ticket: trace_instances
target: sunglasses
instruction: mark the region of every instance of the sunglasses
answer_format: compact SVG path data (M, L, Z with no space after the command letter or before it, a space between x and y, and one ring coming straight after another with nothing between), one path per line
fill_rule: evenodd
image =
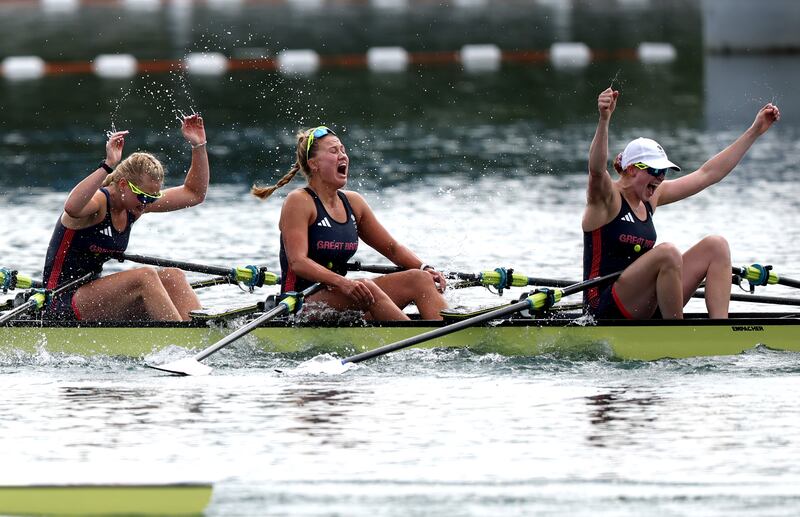
M658 169L651 167L646 164L641 162L638 162L633 164L637 169L644 170L652 176L657 177L664 175L671 169L668 168Z
M163 193L159 191L155 194L151 194L146 192L142 190L137 186L128 180L127 182L130 189L136 196L139 201L143 204L148 204L153 203L162 197Z
M311 131L307 138L307 143L306 154L307 158L312 145L315 139L319 139L329 134L336 135L332 130L325 126L318 126Z

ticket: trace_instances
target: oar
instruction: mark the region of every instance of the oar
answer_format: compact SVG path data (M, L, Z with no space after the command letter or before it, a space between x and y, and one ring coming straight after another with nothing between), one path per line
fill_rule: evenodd
M16 270L0 267L0 289L4 292L18 288L20 289L37 288L42 288L43 286L42 282L23 275L18 274Z
M219 275L229 278L232 283L241 282L250 287L260 287L266 285L276 285L279 281L279 276L262 267L249 266L229 268L192 263L148 256L121 253L114 256L121 261L127 260L143 264L165 267L174 267L182 270L214 275Z
M733 273L748 281L753 286L763 286L775 284L785 285L796 288L800 288L800 281L780 276L772 270L772 266L762 266L759 264L754 264L750 266L740 267L732 267Z
M497 268L493 270L488 270L477 273L451 272L446 272L447 278L460 280L464 281L457 287L469 287L478 286L495 287L501 295L503 290L512 287L537 286L567 287L575 283L571 281L536 277L532 277L513 272L511 268ZM356 262L346 264L348 271L362 271L383 274L393 273L406 270L399 266L377 265L367 265Z
M145 365L151 368L180 375L206 375L210 373L212 368L199 362L252 331L263 323L285 314L292 314L301 308L303 299L324 288L324 284L316 283L299 293L288 294L285 298L280 301L275 308L265 313L192 357L182 359L163 365Z
M71 281L50 292L42 291L35 292L26 302L4 314L0 319L0 324L13 319L16 315L21 314L34 307L42 308L49 298L53 297L78 286L92 279L95 273L91 272L79 278Z
M443 336L498 318L524 310L539 310L551 306L563 297L583 291L615 280L623 272L618 272L573 284L562 289L538 291L522 300L482 314L442 327L372 350L361 353L341 360L342 365L349 363L357 363Z
M790 298L756 295L732 293L730 299L732 301L744 302L796 306L800 307L800 298ZM693 298L705 298L705 290L699 290L693 294Z

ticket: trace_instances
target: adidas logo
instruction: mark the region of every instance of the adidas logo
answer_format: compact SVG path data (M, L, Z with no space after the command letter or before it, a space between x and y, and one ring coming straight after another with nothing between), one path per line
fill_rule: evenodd
M324 217L321 221L317 223L317 226L326 227L331 227L331 225L327 217Z
M627 222L634 223L636 222L631 212L629 212L624 216L623 215L622 220Z
M102 228L100 232L101 234L109 237L113 237L112 231L110 226L109 226Z

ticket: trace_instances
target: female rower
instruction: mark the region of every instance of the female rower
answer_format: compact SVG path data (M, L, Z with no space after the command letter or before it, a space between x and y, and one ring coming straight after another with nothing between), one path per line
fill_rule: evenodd
M301 171L307 180L307 186L288 193L281 212L279 226L281 232L280 259L283 274L281 292L301 290L316 282L324 283L328 288L309 297L309 301L321 302L338 310L362 310L367 318L378 320L405 320L409 318L401 309L413 301L423 319L442 319L438 312L448 305L442 295L446 282L442 274L423 262L409 249L395 240L380 223L363 197L356 192L339 190L346 185L349 173L349 159L345 147L333 131L323 125L297 133L296 160L290 171L273 186L264 188L254 187L252 193L264 200ZM397 265L408 270L369 279L347 279L347 261L356 253L359 238Z
M47 288L52 289L93 271L96 276L94 280L53 299L44 312L44 318L60 320L99 320L140 319L166 321L187 320L189 311L200 308L200 303L180 270L168 268L157 271L151 268L137 268L98 278L105 262L126 250L131 227L144 213L174 211L199 204L205 199L209 178L209 169L203 120L197 113L183 118L181 131L192 148L192 162L182 186L161 190L164 178L164 167L152 154L136 152L120 162L127 130L111 133L106 144L106 157L92 173L78 184L69 194L49 244L43 276Z
M598 318L615 318L644 319L653 317L658 309L663 318L678 319L683 318L683 307L705 279L706 305L710 318L727 318L730 299L731 265L729 245L722 236L707 236L683 254L671 243L655 245L656 233L652 218L655 208L687 198L722 180L731 172L754 142L780 118L778 107L770 103L759 110L753 123L738 139L706 162L696 171L675 179L665 179L668 170L680 171L679 167L669 160L661 146L651 139L639 138L630 142L614 161L614 167L621 177L615 182L607 171L609 123L620 92L609 87L598 96L599 123L590 148L587 202L582 221L584 236L584 278L589 279L623 270L622 274L612 285L588 290L584 295L584 302L589 312Z

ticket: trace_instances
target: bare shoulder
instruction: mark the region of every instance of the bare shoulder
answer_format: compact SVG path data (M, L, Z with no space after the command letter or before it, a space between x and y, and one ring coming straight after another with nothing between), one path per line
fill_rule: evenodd
M582 228L584 232L589 232L601 227L610 222L614 218L621 208L621 195L615 182L613 182L610 190L607 196L595 198L588 197L582 220Z
M92 212L86 216L77 218L69 216L66 212L62 212L61 221L64 226L70 229L77 230L84 229L99 223L106 217L107 211L107 202L105 194L99 189L92 197L87 206L91 206Z
M345 195L348 201L358 217L365 209L369 209L369 205L365 199L362 195L355 191L348 191L342 190L341 192Z

